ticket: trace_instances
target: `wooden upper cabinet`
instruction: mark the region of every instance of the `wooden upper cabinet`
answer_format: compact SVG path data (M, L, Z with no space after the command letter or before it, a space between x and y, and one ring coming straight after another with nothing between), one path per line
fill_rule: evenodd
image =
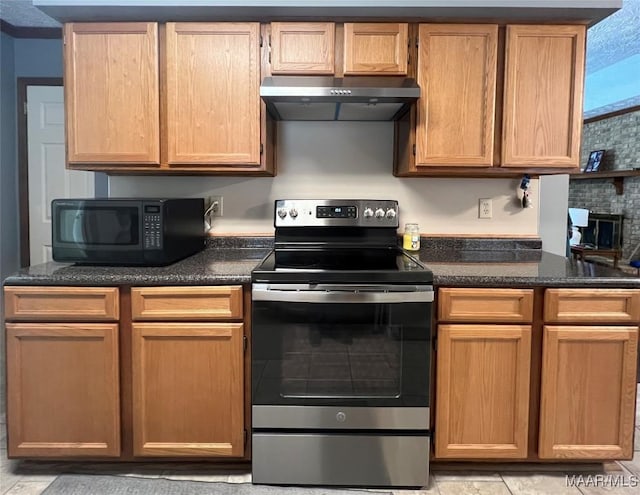
M531 347L531 327L523 325L438 325L438 331L435 448L437 458L480 459L501 458L522 459L527 457Z
M10 456L39 457L116 457L120 455L120 412L119 391L118 324L50 323L7 323L7 376L8 452Z
M238 170L239 166L260 166L260 99L259 95L260 73L259 23L166 23L166 49L168 164L174 168L200 166L206 169L211 169L210 165L222 165L219 169Z
M65 80L67 159L71 169L75 164L92 163L128 163L138 165L160 165L159 114L158 28L156 23L72 23L65 25Z
M638 338L638 328L634 326L545 326L544 331L540 412L539 455L541 459L631 459L633 454L634 412L636 397L636 369Z
M417 112L415 166L468 166L491 167L493 159L498 33L498 25L434 24L421 24L419 28L418 80L421 91Z
M271 37L270 41L271 57L271 73L275 75L280 74L327 75L334 74L335 68L334 60L335 56L335 24L331 22L272 22L271 27Z
M406 75L408 59L408 24L404 23L344 23L344 75Z
M506 40L506 66L503 122L502 167L578 167L583 107L583 89L585 46L585 26L543 26L513 25L507 27Z
M141 456L218 456L240 457L244 456L244 416L243 323L134 323L132 340L133 392L133 427L134 455Z

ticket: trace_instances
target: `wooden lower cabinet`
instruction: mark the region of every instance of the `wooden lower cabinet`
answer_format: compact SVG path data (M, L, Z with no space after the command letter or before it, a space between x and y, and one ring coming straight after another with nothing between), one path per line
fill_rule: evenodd
M438 325L435 451L438 458L480 459L523 459L527 457L531 344L531 325L494 325L460 324L456 325Z
M134 323L132 327L133 393L133 430L134 456L219 456L240 457L244 456L244 347L242 323Z
M539 457L545 459L629 459L633 456L634 414L636 395L636 368L638 341L638 326L544 326L539 447Z
M118 324L54 323L7 323L7 373L8 455L18 457L118 457L120 453L120 424L118 334Z

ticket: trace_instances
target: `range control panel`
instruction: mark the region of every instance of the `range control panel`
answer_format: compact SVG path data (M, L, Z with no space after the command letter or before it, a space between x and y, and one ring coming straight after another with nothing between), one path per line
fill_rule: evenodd
M399 227L398 208L398 202L393 200L277 200L275 204L274 221L275 227L304 227L327 226L378 227Z
M354 206L316 206L316 218L357 218L357 208Z

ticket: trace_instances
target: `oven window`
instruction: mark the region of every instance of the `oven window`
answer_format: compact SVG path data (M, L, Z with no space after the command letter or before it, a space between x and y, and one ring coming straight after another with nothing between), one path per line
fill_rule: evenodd
M253 390L254 404L288 404L399 405L423 405L428 402L429 348L430 343L429 320L430 305L413 303L393 304L326 304L255 301L253 328Z
M285 398L307 397L312 398L347 398L351 397L396 398L401 395L401 366L402 344L401 327L373 322L369 325L357 324L336 327L330 323L311 324L305 327L292 326L283 330L282 362L273 361L268 365L278 367L282 380L281 396Z
M137 207L83 207L79 209L69 208L61 208L58 212L58 241L62 243L89 245L139 245L139 216Z

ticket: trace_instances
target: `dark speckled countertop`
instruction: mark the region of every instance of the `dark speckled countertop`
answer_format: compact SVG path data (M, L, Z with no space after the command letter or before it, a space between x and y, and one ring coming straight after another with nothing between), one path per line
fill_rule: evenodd
M498 251L451 251L446 253L424 250L419 253L420 260L434 273L434 285L464 287L509 287L534 286L577 287L586 286L595 287L640 288L640 278L615 269L586 262L571 259L541 251L536 252Z
M73 286L109 286L124 285L147 286L176 285L205 285L248 284L251 280L251 271L273 248L273 237L215 237L207 239L207 248L196 254L170 265L161 267L87 266L51 262L25 268L6 278L3 285L50 285Z
M170 265L162 267L128 267L82 266L51 262L24 268L4 281L4 285L46 285L101 286L132 285L138 286L181 285L217 285L250 283L251 271L269 251L269 249L259 248L226 249L220 248L210 248Z
M539 240L447 239L423 239L423 248L418 254L419 258L434 274L434 284L440 286L470 286L499 287L514 286L617 287L621 288L640 287L640 278L610 268L542 252ZM216 238L208 240L208 249L166 267L116 267L82 266L51 262L22 269L4 281L4 285L44 285L99 286L133 285L140 286L165 285L213 285L250 283L251 270L266 256L272 247L273 238Z

